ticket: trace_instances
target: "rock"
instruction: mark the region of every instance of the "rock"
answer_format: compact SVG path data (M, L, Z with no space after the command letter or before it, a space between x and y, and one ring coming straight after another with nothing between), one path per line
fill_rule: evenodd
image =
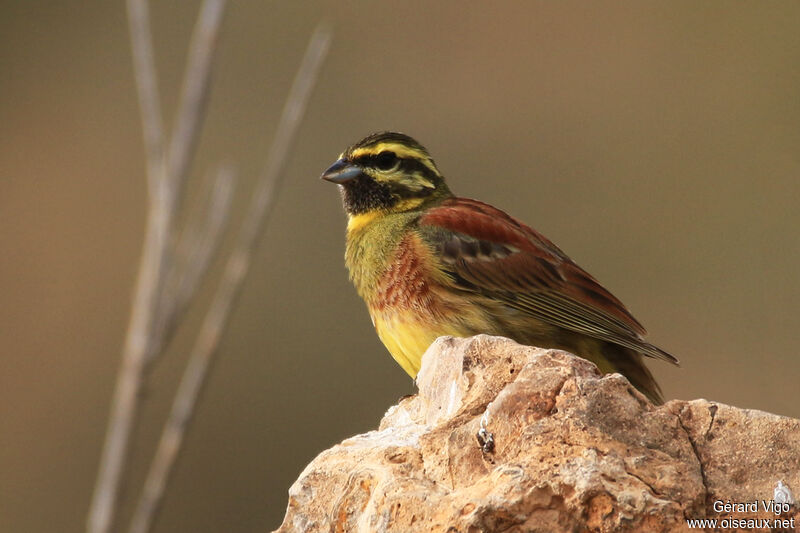
M800 421L702 400L669 402L655 407L619 374L601 375L592 363L562 351L526 347L504 338L483 335L466 339L441 337L426 351L418 379L419 393L390 408L377 430L348 439L315 457L290 489L287 513L278 532L425 532L684 531L689 530L687 519L716 519L719 532L766 525L778 530L796 530L800 525L797 505L777 505L780 515L764 508L780 480L780 498L788 498L790 489L800 490ZM485 433L481 442L476 437L483 426ZM732 523L731 518L752 521Z

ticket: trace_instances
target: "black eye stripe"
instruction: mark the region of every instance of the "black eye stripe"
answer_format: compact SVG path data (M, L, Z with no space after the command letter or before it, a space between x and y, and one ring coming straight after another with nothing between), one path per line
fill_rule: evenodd
M381 170L388 170L392 168L399 162L398 169L406 173L416 173L420 174L429 180L435 182L440 177L418 158L414 157L398 157L394 152L384 151L377 154L372 154L362 155L354 159L355 163L363 167L375 168ZM392 164L382 168L379 162L382 155L388 153L393 156Z
M363 155L355 159L355 162L364 167L370 167L382 170L388 170L397 165L399 159L394 152L388 151L383 151L377 154Z
M435 173L424 163L418 159L414 158L400 158L400 168L407 173L418 173L422 175L430 181L435 182L439 176Z

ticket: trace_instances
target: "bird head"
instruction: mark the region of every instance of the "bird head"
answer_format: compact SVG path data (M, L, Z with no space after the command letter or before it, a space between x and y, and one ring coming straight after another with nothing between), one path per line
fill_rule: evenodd
M346 149L335 163L322 174L321 178L339 185L345 210L350 217L376 213L394 213L415 210L427 204L452 195L429 153L423 146L409 136L394 132L383 132L370 135Z

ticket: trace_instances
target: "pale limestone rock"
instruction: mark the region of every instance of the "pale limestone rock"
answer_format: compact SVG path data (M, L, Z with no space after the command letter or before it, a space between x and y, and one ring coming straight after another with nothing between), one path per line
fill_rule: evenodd
M320 454L301 474L289 491L289 505L280 532L353 532L610 531L687 531L686 518L776 518L773 513L715 513L714 500L741 502L771 499L779 479L790 489L800 490L800 421L705 401L673 401L656 408L619 374L601 376L593 364L565 352L521 346L507 339L482 335L468 339L440 338L426 351L418 379L419 393L390 408L377 430L353 437ZM494 439L494 451L485 454L476 437L482 420ZM778 518L793 518L800 527L796 505Z

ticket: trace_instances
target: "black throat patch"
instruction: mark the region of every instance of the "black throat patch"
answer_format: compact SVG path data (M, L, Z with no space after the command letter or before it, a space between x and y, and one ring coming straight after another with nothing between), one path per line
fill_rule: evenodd
M377 182L364 175L362 175L345 184L340 186L344 208L349 215L356 215L380 209L388 209L395 205L400 198L394 195L388 186Z

